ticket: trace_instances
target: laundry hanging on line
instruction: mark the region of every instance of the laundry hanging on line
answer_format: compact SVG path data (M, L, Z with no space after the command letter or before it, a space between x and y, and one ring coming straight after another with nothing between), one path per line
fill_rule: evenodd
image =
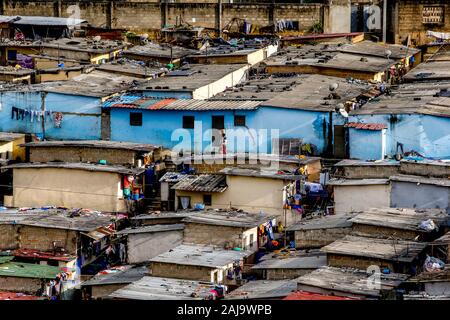
M44 120L45 121L53 121L52 117L53 113L51 110L37 110L29 108L25 109L20 108L16 107L12 107L11 112L11 119L20 120L25 120L30 122L34 122L35 121L40 122L43 118Z

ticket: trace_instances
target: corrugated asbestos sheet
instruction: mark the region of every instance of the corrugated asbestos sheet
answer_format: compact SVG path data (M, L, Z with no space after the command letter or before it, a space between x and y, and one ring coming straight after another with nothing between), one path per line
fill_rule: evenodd
M226 179L226 175L203 174L201 175L191 175L187 177L173 186L172 189L186 191L211 192L224 192L227 188Z

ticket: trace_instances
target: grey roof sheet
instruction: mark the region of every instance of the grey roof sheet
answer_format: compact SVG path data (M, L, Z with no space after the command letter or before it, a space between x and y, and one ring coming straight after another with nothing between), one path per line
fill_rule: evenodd
M226 250L221 248L211 246L183 244L176 247L151 259L150 262L155 262L173 264L208 267L213 268L219 268L249 256L253 252L247 251Z
M123 271L119 271L106 274L101 274L97 275L90 279L81 283L81 286L97 286L115 284L128 284L139 280L148 274L148 266L127 266L126 265L127 269Z
M134 151L149 152L160 147L154 145L148 144L144 144L128 142L111 141L99 140L63 140L61 141L45 141L31 142L24 144L24 146L31 147L76 147L91 148L114 149L132 150Z
M77 163L57 162L53 162L41 163L35 162L37 163L19 163L6 166L2 167L5 169L35 169L50 168L69 169L90 171L103 172L107 172L132 175L135 174L141 174L146 170L142 168L129 168L124 166L118 165L106 165L90 163Z
M240 211L222 210L203 210L205 211L200 211L183 219L183 222L188 223L205 224L214 225L235 227L244 228L253 228L265 223L275 218L274 216L270 216L259 214L249 213Z
M293 87L292 90L279 95L275 95L273 99L262 102L261 106L277 107L310 111L325 112L334 111L337 105L353 99L361 95L369 94L370 96L374 96L378 94L373 89L370 85L363 83L350 83L345 79L334 77L319 75L311 75ZM338 88L335 92L341 97L338 99L329 99L330 92L329 87L333 84L338 84Z
M240 69L247 68L247 65L242 64L222 65L213 64L209 65L195 64L189 66L187 71L191 72L185 76L171 76L170 71L166 76L157 78L137 86L134 90L141 91L169 91L173 90L182 91L192 91L208 85L223 78L228 75Z
M316 218L310 220L300 221L288 227L286 231L309 230L327 229L336 228L350 228L352 225L351 218L353 218L355 214L338 214L336 215L332 215Z
M120 93L135 87L144 81L143 79L129 76L115 74L98 70L96 70L89 73L82 74L69 80L63 81L50 82L32 86L47 92L58 93L72 95L78 95L99 98L103 98L111 96L113 94Z
M146 43L148 44L134 46L124 51L123 54L125 56L142 56L152 58L172 58L176 59L184 57L190 54L196 53L198 51L191 49L177 46L162 44L150 43Z
M61 17L41 16L17 16L20 18L13 23L19 25L29 25L52 26L61 26L66 27L79 25L88 22L83 19L65 18Z
M226 297L226 299L262 299L281 298L285 297L297 289L297 285L295 280L258 280L254 281L250 281L233 291L229 293Z
M396 175L390 177L391 182L392 181L405 182L418 183L427 184L445 187L450 187L450 179L440 178L430 178L421 176L409 175Z
M296 75L288 77L282 77L275 75L259 75L244 81L231 88L229 88L211 98L210 100L249 100L264 101L269 100L278 95L284 94L289 91L290 91L303 80L309 77L309 75L305 75Z
M389 179L349 179L333 178L335 179L330 179L327 183L327 185L336 186L348 186L367 185L388 185L389 183Z
M175 183L180 181L189 177L189 175L178 172L174 172L168 171L170 172L166 172L159 180L159 182L168 182Z
M302 251L290 251L287 253L270 253L263 257L260 263L253 266L252 269L315 269L325 265L327 265L327 259L325 254L317 250L314 250L310 253Z
M427 243L408 241L362 237L350 236L348 235L343 238L337 240L321 249L324 253L331 254L344 255L356 257L364 257L375 258L390 261L412 262L426 247Z
M184 191L205 192L223 192L227 189L226 178L224 175L206 174L202 174L198 175L190 175L177 183L172 187L172 189Z
M409 47L403 45L393 44L378 43L365 40L367 41L363 41L351 44L344 45L340 50L343 52L352 53L363 55L375 56L380 57L386 58L387 54L386 52L387 50L391 51L390 59L403 59L407 57L412 56L420 52L420 49Z
M398 229L426 232L431 232L419 228L420 223L425 220L431 219L438 225L442 224L446 225L450 220L450 216L442 209L417 209L395 208L374 208L357 215L350 220L355 224L377 226Z
M405 274L389 273L391 274L380 274L380 289L373 288L367 285L367 280L371 275L364 270L360 270L351 268L339 268L324 266L310 273L296 279L300 290L302 285L322 289L335 291L336 294L341 295L361 295L373 298L380 298L382 289L387 291L395 289L408 279L409 276Z
M4 142L8 142L13 141L18 139L26 137L25 136L25 134L17 133L4 132L0 132L0 141Z
M0 211L0 223L14 223L22 225L34 226L38 227L62 229L89 232L95 230L100 227L108 226L111 222L116 220L116 215L96 212L73 214L71 213L77 210L48 209L48 210L37 209L22 211L13 208L12 210Z
M214 285L208 283L196 281L155 277L146 276L141 279L130 284L112 293L108 296L109 298L139 300L202 300L210 295L210 290L214 289ZM195 297L192 295L196 294Z
M155 225L145 226L134 228L128 228L117 232L116 234L119 235L137 234L144 233L169 232L167 231L180 231L184 229L184 224L168 224L166 225Z
M154 220L172 218L178 218L181 220L189 216L197 213L199 211L191 210L185 210L187 211L166 212L160 212L152 214L143 214L135 216L130 218L132 220Z
M236 176L243 176L261 178L266 178L286 180L301 180L305 178L304 176L300 175L289 174L281 173L277 173L279 172L272 169L266 170L265 168L255 169L246 168L230 167L226 167L219 172L225 175Z
M355 166L399 166L400 162L393 160L385 160L369 161L359 160L345 159L334 165L338 167Z

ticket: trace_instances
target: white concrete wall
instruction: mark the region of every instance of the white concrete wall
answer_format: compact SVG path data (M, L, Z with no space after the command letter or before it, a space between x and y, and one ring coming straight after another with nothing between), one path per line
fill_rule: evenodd
M329 6L325 12L326 12L324 19L324 33L347 33L351 32L351 0L331 0Z
M371 208L375 208L390 207L390 185L358 185L356 186L334 186L334 191L335 213L338 214L362 211Z
M247 75L247 71L249 68L249 66L244 66L239 69L234 71L222 78L218 80L200 88L196 89L193 93L193 99L208 99L217 94L224 91L226 89L234 86L243 80L245 80Z
M175 231L156 232L150 233L128 234L128 240L127 251L128 263L138 263L147 261L154 257L175 247L182 244L183 238L183 230L173 230Z

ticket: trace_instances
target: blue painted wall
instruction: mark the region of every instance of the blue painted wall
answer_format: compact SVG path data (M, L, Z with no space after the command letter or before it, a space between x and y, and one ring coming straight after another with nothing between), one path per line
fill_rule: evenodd
M422 154L426 157L435 158L450 158L450 118L416 114L408 115L352 115L347 119L350 122L382 123L387 125L386 142L386 151L387 155L394 156L396 152L396 148L397 142L403 143L405 152L413 150ZM365 157L371 156L368 152Z
M216 111L178 111L156 110L111 108L111 140L118 141L128 141L157 144L171 149L176 146L180 149L189 150L199 149L200 145L195 146L193 140L189 141L183 138L172 141L177 136L172 136L173 132L182 128L182 116L195 116L196 129L185 129L184 133L190 133L191 137L199 137L203 135L205 139L196 138L196 141L202 140L201 147L205 150L211 142L209 130L212 126L212 115L223 115L227 137L227 152L271 152L272 146L272 139L271 130L278 129L280 138L302 138L305 143L313 143L321 154L325 149L325 142L323 125L328 123L328 113L297 110L268 107L261 107L256 110ZM143 126L130 126L129 116L130 112L143 112ZM246 116L246 127L234 127L234 114ZM236 129L236 139L232 139L229 129ZM246 141L245 146L237 143L238 138ZM262 134L261 129L266 130L267 134ZM180 135L184 132L179 130Z
M55 93L48 93L45 98L45 109L63 113L63 118L60 129L55 127L53 121L45 121L45 137L49 139L70 139L74 140L95 139L100 139L101 135L101 103L100 99L96 98ZM23 109L41 110L41 92L5 92L0 94L0 101L1 105L0 116L0 131L26 133L42 135L42 122L38 122L36 118L31 122L29 118L22 120L11 119L12 107L17 107Z
M386 134L386 130L364 130L349 128L349 132L350 158L354 159L367 160L377 160L384 159L385 153L385 142Z

